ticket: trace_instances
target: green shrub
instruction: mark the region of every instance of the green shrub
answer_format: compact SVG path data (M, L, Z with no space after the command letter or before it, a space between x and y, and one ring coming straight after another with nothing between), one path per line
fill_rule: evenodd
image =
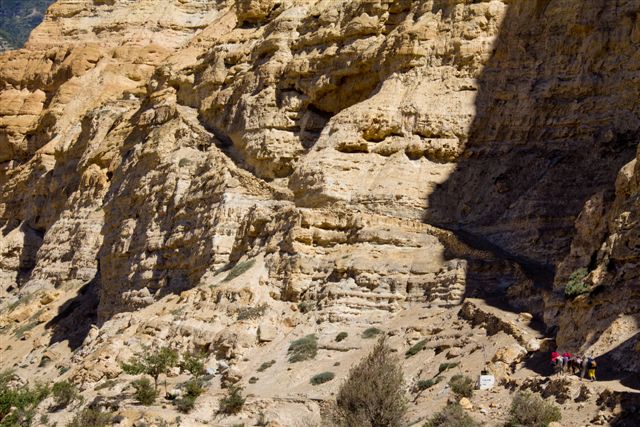
M63 381L54 384L51 391L54 399L54 409L57 410L63 409L65 408L74 401L80 399L80 395L75 385L67 381Z
M381 334L383 331L375 327L371 327L362 332L362 338L368 339L373 338L379 334Z
M276 363L275 360L270 360L272 361L262 363L258 369L257 370L258 372L262 372L274 365Z
M174 403L179 411L186 413L192 410L195 405L196 399L204 392L204 388L202 383L199 379L193 378L184 384L183 391L183 395L179 398L174 401Z
M416 385L416 388L421 391L431 388L434 385L438 383L442 380L442 377L437 377L433 379L419 380Z
M474 380L467 376L459 374L452 377L449 381L450 388L457 396L470 398L473 394L475 384Z
M427 421L422 427L479 427L483 424L477 422L468 414L464 410L459 404L446 405L447 406Z
M236 414L241 411L246 400L242 395L242 389L236 385L229 387L228 392L226 396L220 400L219 405L219 412L225 414Z
M250 259L250 260L239 262L232 268L227 275L223 280L223 282L230 281L238 277L250 269L255 263L255 259Z
M454 362L446 363L447 362L440 364L438 370L438 374L449 369L451 369L457 367L459 364L459 362Z
M313 334L312 334L291 342L288 350L289 358L289 362L293 363L306 360L311 359L315 357L317 353L317 337Z
M347 338L348 337L348 333L346 332L341 332L336 336L335 340L336 342L340 342Z
M137 354L126 362L121 365L122 370L126 373L134 375L139 374L145 374L151 376L154 380L154 387L157 391L158 379L161 374L166 374L169 369L177 364L178 356L177 352L167 347L160 348L154 351L147 347L145 347L142 352Z
M180 364L180 368L185 371L189 372L194 378L198 378L205 374L205 365L204 361L206 356L202 353L188 353L183 356L183 360Z
M240 320L256 319L264 315L269 306L265 303L264 303L254 307L241 308L238 312L237 319Z
M423 339L415 344L405 352L405 357L408 358L415 355L416 354L424 348L428 340L429 339Z
M43 400L49 396L50 390L46 385L37 384L32 387L28 386L17 388L10 387L9 385L13 377L13 372L9 371L0 372L0 427L30 426L35 414L35 409Z
M378 426L395 427L401 426L402 420L407 408L406 398L403 388L404 379L402 369L398 359L387 344L384 335L378 341L370 354L354 367L350 371L348 378L341 386L336 400L336 410L330 424L345 426L374 427Z
M508 427L519 427L523 426L530 427L545 427L552 422L558 422L562 419L560 408L545 401L540 397L526 391L524 392L518 392L513 399L509 414L510 418L506 425Z
M144 377L131 382L131 384L135 390L134 396L140 403L146 406L153 404L155 401L157 396L157 392L147 377Z
M328 372L323 372L319 374L315 375L310 379L310 383L313 385L318 385L330 381L335 378L335 373L331 372L326 371Z
M300 312L304 314L309 312L313 310L315 306L316 305L312 302L308 302L306 301L298 304L298 308Z
M71 422L68 423L66 427L106 427L111 425L113 417L111 414L102 412L96 409L90 408L85 408L73 418Z
M584 281L584 280L588 274L588 270L585 268L581 268L576 270L571 274L567 283L566 283L564 292L566 297L571 298L575 297L582 294L589 293L591 288Z

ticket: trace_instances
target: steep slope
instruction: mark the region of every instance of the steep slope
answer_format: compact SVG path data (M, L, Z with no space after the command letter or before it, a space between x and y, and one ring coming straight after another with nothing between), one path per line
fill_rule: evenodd
M184 425L229 425L257 420L261 410L282 425L314 425L340 381L313 388L308 379L317 370L335 370L341 379L371 345L360 333L372 324L387 332L398 353L424 338L430 342L420 354L403 362L410 385L435 374L440 363L460 360L460 370L475 375L486 363L503 381L493 411L477 400L475 415L484 422L505 420L510 387L540 389L535 351L549 351L555 331L562 349L592 353L635 373L638 369L638 182L637 151L639 126L638 0L577 2L573 0L519 2L267 0L218 1L174 0L58 0L23 49L0 55L0 318L3 358L14 361L19 376L49 381L62 375L81 385L88 404L113 408L128 420L175 419L179 413L160 404L143 411L133 403L119 364L145 345L207 351L209 367L232 365L222 380L237 381L253 394L244 413L234 418L213 417L223 385L216 375L196 412L182 417ZM301 364L286 363L288 343L311 332L319 335L321 350L316 360ZM425 394L416 393L408 417L416 423L447 402L444 383ZM621 395L598 400L605 386L595 386L582 414L576 400L565 408L579 426L591 422L605 401L620 406ZM587 267L590 292L573 299L564 296L564 284L576 269ZM508 303L545 321L538 330L505 309ZM269 377L248 381L266 358L276 360ZM265 305L262 314L243 320L241 312ZM343 330L351 336L345 345L332 341ZM71 418L70 409L54 416L62 424ZM171 387L187 379L173 371ZM114 389L97 393L107 379ZM626 389L614 381L605 385L619 391Z

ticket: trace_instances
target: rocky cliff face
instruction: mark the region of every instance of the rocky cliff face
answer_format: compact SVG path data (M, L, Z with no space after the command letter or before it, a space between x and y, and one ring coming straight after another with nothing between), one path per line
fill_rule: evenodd
M637 147L640 127L640 32L637 0L605 1L408 1L244 0L235 2L183 0L58 0L24 48L0 55L0 297L5 302L6 322L27 319L37 311L16 313L15 304L31 295L46 295L61 312L47 316L50 344L62 341L85 348L75 359L104 362L108 373L75 373L85 381L117 374L106 360L126 313L137 312L162 316L158 308L178 294L189 307L207 306L206 318L192 320L180 346L222 347L238 360L256 343L226 317L243 305L268 301L286 313L269 319L275 325L382 323L417 302L428 301L432 307L454 307L466 297L508 297L513 305L533 312L556 330L560 346L615 357L638 341L639 248ZM591 292L572 300L564 297L564 286L573 271L586 267ZM138 330L170 330L167 318ZM297 313L298 304L313 308L313 318ZM624 368L638 369L636 350ZM90 325L106 326L99 340Z

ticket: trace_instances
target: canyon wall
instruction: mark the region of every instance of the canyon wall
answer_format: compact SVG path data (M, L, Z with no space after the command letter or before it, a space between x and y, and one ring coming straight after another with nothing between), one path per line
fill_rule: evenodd
M635 165L640 125L639 1L411 1L245 0L239 1L153 0L60 0L51 6L43 23L33 32L25 48L0 55L0 298L8 302L34 291L95 287L99 324L121 312L142 309L166 295L214 283L220 275L257 262L264 271L258 283L280 300L308 302L324 307L327 319L382 316L407 301L424 300L446 306L466 296L495 296L507 291L515 304L542 317L548 327L557 327L559 344L603 353L638 337L638 169ZM595 292L570 301L562 293L571 272L584 266Z

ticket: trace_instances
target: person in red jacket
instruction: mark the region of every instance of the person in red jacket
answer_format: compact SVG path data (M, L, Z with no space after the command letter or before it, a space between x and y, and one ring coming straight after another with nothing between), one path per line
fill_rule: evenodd
M554 350L551 354L551 363L553 367L555 372L559 372L560 369L561 371L562 365L562 359L559 353L555 351Z

